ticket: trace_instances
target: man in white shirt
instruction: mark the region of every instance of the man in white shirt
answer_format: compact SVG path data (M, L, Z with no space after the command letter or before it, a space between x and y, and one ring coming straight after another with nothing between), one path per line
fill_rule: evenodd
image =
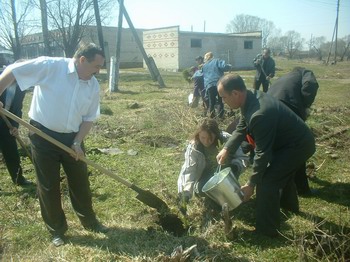
M96 232L105 233L109 230L97 220L93 210L86 163L78 160L78 155L84 155L83 140L90 130L94 121L99 115L99 84L94 76L102 68L105 58L101 49L92 43L78 49L73 58L41 57L8 66L0 77L0 95L15 79L22 90L35 86L29 114L31 124L55 139L72 148L76 153L75 159L70 155L44 139L35 134L30 135L33 162L37 177L38 195L43 219L49 231L53 237L52 243L56 246L64 245L64 234L68 228L64 212L61 205L60 184L60 165L62 165L67 176L70 195L72 205L82 224L86 229Z

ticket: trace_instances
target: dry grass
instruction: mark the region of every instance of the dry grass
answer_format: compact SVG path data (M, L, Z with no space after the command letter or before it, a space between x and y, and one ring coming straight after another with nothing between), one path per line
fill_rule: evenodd
M22 188L13 186L4 165L0 165L0 261L182 261L186 261L229 261L349 261L350 179L350 165L347 158L350 138L349 90L350 72L350 63L339 63L335 66L325 66L313 61L290 61L277 59L277 77L295 66L305 66L313 69L320 82L320 89L308 123L316 135L317 153L309 160L310 182L312 187L319 190L316 198L300 198L302 213L298 215L283 214L282 237L275 239L268 239L251 234L254 227L254 199L230 212L236 229L232 241L226 238L220 211L209 202L196 198L188 204L186 217L179 210L176 183L182 160L186 141L202 118L200 109L187 108L187 97L192 88L183 78L181 73L161 72L167 88L159 89L147 74L138 70L136 75L128 70L122 72L120 81L119 92L110 94L105 91L107 82L103 82L101 96L103 113L87 139L87 157L144 189L149 189L167 203L174 214L178 215L189 228L188 235L176 237L166 232L158 225L156 211L135 200L135 193L97 170L90 168L94 207L100 220L112 230L106 235L86 232L79 223L72 209L67 191L66 180L62 181L62 200L68 221L67 244L59 248L53 247L41 218L35 188ZM26 177L35 180L35 174L29 159L22 153L22 161ZM254 71L240 71L249 87L252 83ZM105 154L99 149L118 149L119 154L111 155ZM219 124L224 130L233 119L227 118ZM20 128L21 137L27 142L26 129ZM26 95L25 113L27 112L31 94ZM242 184L249 177L249 169L241 178ZM105 76L101 76L102 81L106 81ZM128 154L131 149L135 154Z

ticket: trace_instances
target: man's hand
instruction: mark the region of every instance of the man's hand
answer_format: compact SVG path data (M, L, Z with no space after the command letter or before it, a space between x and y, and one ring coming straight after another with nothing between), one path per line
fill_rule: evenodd
M243 202L247 202L251 197L254 193L255 189L256 188L247 184L245 184L245 185L241 187L241 189L244 195Z
M3 104L0 100L0 107L3 108Z
M266 79L268 81L270 81L271 77L269 76L267 76Z
M223 165L229 153L229 151L225 148L223 148L218 154L216 157L218 164Z
M72 157L76 159L75 160L79 161L78 160L80 159L78 158L84 156L84 153L82 149L80 144L76 143L74 143L71 147L75 152L75 154L71 154Z
M11 135L17 137L19 134L18 129L16 127L12 127L9 131Z

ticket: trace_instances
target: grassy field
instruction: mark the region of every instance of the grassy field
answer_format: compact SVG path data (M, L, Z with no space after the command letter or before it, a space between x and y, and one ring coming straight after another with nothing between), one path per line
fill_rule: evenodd
M72 209L67 190L66 181L62 170L62 201L68 221L67 244L58 248L54 247L42 220L35 187L23 188L14 186L2 162L0 168L0 261L184 261L185 253L182 260L175 256L175 248L181 256L181 250L190 252L188 261L350 261L350 164L349 160L350 136L350 62L345 62L327 67L315 61L291 61L283 59L276 59L278 77L289 71L295 66L303 66L314 70L320 85L318 95L314 104L311 117L307 121L316 136L317 152L309 161L310 185L318 191L316 197L300 198L301 214L283 214L282 235L276 239L255 236L250 233L254 226L254 214L255 198L232 211L232 219L236 227L234 240L225 239L224 224L219 212L210 210L202 199L194 199L188 206L188 216L184 217L179 211L177 203L177 179L183 160L186 141L201 120L201 110L187 108L187 97L192 88L183 78L181 73L161 72L167 88L160 89L145 70L123 70L120 75L119 92L109 94L106 74L99 75L101 86L101 115L86 140L88 158L144 189L148 189L166 202L174 214L178 215L189 228L187 235L177 237L166 231L157 223L158 216L155 210L138 201L135 192L94 168L89 167L94 208L100 220L111 229L106 235L88 232L82 227ZM21 150L23 168L26 177L34 182L35 174L29 159ZM252 86L254 71L238 71L245 80L248 87ZM25 97L24 119L28 120L27 114L31 96L29 92ZM27 130L21 126L20 135L27 144ZM219 123L224 130L232 119L228 117ZM250 173L249 169L239 178L244 184ZM103 153L104 149L110 149L114 154ZM190 249L195 244L196 249Z

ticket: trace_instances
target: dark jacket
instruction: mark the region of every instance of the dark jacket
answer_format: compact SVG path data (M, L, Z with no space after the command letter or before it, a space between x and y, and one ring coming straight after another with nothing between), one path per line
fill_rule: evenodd
M268 81L266 79L266 75L267 76L274 77L275 75L275 61L270 57L266 58L268 59L263 59L263 57L259 58L261 59L256 58L255 60L254 58L254 65L256 68L256 74L255 76L256 80ZM260 63L258 63L258 60L260 60ZM264 72L263 73L262 67L264 70Z
M314 101L316 96L319 85L312 71L304 68L298 68L276 80L275 80L268 91L268 95L269 94L278 99L284 103L290 108L300 117L305 121L307 117L306 109L310 107Z
M297 116L285 105L273 97L260 91L251 92L247 90L247 95L244 107L241 108L241 117L236 129L232 134L231 138L226 142L225 147L231 151L236 150L245 138L247 133L254 138L256 144L253 168L253 173L250 179L250 183L254 185L260 183L268 165L273 165L274 158L275 154L282 154L288 159L288 150L298 151L307 160L315 151L315 143L314 138L310 130L302 120ZM294 159L290 159L291 165Z
M10 112L21 118L22 116L22 112L23 102L25 94L25 92L21 91L17 84L16 89L14 97L10 108L9 109ZM0 132L1 134L8 133L8 128L6 124L0 116ZM6 98L6 94L7 90L6 90L1 94L0 99L0 100L3 104L5 109ZM10 123L15 127L18 128L19 124L11 119L9 119Z

